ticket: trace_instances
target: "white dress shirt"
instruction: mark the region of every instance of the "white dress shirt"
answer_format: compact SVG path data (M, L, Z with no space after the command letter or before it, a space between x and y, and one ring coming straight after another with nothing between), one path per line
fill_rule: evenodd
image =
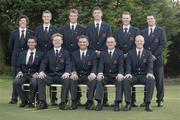
M35 48L32 52L29 48L26 55L26 64L28 64L29 56L30 58L31 52L35 53L33 55L33 62L35 57L36 51L36 50Z

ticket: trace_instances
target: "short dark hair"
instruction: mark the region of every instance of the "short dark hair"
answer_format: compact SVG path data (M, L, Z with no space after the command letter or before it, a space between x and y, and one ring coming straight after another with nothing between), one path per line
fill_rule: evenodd
M44 10L42 13L42 17L44 13L47 13L51 15L52 17L52 13L48 10Z
M26 19L26 23L29 24L29 19L26 15L22 15L18 17L16 23L19 24L19 21L24 18Z
M123 15L127 15L131 16L131 13L129 11L125 11L121 14Z
M88 43L89 41L89 40L88 36L84 35L80 35L78 41L81 39L85 39L83 38L87 39Z
M100 10L102 13L102 9L98 6L97 6L95 7L94 7L92 12L94 12L96 10Z
M154 12L150 12L150 14L149 12L147 16L154 16L152 17L156 18L156 14Z
M37 44L37 38L34 36L30 36L29 35L28 40L31 39L33 39Z

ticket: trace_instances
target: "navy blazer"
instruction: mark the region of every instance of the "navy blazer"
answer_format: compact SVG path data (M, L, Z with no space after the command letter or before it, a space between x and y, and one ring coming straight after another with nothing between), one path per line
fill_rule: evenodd
M102 51L100 55L99 67L98 68L98 73L111 74L115 74L115 75L119 73L120 74L124 74L124 66L123 68L124 62L124 55L122 51L116 48L114 51L112 58L110 56L108 52L108 50Z
M135 48L135 38L139 33L140 35L140 32L138 28L132 26L131 25L127 34L124 33L123 27L116 28L118 29L115 31L115 39L117 42L117 43L116 47L123 51L125 55L127 52L128 54L128 51L134 48Z
M78 42L80 34L81 35L85 35L85 28L78 24L77 24L75 29L73 33L72 29L71 31L70 24L66 24L68 25L64 25L60 30L60 32L63 36L63 48L69 51L70 52L74 52L74 51L79 49Z
M94 51L88 50L87 49L86 56L85 55L83 61L81 60L80 55L80 50L78 50L72 53L72 72L77 72L79 76L80 75L90 75L88 74L92 73L96 74L97 70L96 72L97 68L97 64L96 55Z
M148 73L152 73L153 75L153 63L152 54L149 50L143 49L143 51L141 55L141 59L139 60L138 61L138 56L135 48L131 50L128 53L126 61L126 74L139 75L146 75Z
M39 72L40 65L42 60L44 56L43 52L42 52L38 50L36 50L36 51L33 63L31 64L33 65L27 65L26 62L27 57L26 59L27 51L28 50L24 50L24 51L20 53L18 60L17 67L17 72L21 72L20 71L23 73L28 73L33 74L37 72Z
M49 26L49 30L46 35L46 33L45 33L43 25L41 25L35 28L35 34L37 38L38 48L39 49L44 52L46 52L52 48L53 47L51 37L54 33L58 33L59 32L56 26L51 25Z
M27 40L29 36L33 36L34 34L34 32L32 30L26 29L25 38L23 43L20 38L20 33L18 28L17 30L16 30L12 32L11 32L9 40L8 47L11 53L11 65L15 67L17 66L17 63L20 52L24 51L22 50L27 50L28 48L27 44Z
M70 73L71 71L71 65L69 53L68 51L62 48L61 49L58 56L57 60L56 60L54 48L51 49L51 50L47 52L45 57L42 62L40 66L40 72L43 71L49 73L56 73L60 75L64 73L65 72L66 72Z
M152 53L157 59L155 62L156 67L157 65L159 66L163 66L163 51L165 47L166 37L166 35L165 30L159 27L155 27L154 31L149 37L148 34L148 28L144 29L141 34L142 34L145 40L144 48L145 48L151 51Z
M106 49L106 43L105 45L107 37L112 36L112 32L111 27L109 24L102 22L100 27L99 36L97 36L97 33L94 22L92 23L91 24L87 26L86 30L86 34L89 38L89 49L93 50L96 51L94 50L98 50L102 51Z

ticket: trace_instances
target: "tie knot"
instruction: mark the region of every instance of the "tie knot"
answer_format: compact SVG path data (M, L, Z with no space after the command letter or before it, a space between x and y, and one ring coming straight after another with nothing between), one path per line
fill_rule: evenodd
M84 54L86 53L82 52L82 56L86 55Z
M21 30L21 31L23 34L25 30Z
M141 52L141 50L139 50L138 53L139 55Z
M99 23L96 23L96 26L99 26Z
M128 30L128 28L125 27L124 30L126 33Z
M31 55L35 54L33 53L35 52L30 52Z

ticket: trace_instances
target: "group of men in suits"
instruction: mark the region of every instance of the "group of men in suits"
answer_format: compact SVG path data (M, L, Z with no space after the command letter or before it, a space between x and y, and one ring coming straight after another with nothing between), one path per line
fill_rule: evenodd
M70 9L69 16L70 23L64 26L59 30L50 23L52 16L51 12L47 10L42 12L43 25L37 27L34 32L27 29L28 18L26 16L22 16L18 19L19 29L11 33L9 43L9 48L12 53L13 80L14 78L12 96L10 104L16 104L18 95L21 100L20 107L24 107L27 105L34 108L34 95L37 90L39 94L37 109L46 109L47 107L45 90L45 86L53 84L53 83L62 84L61 99L59 106L60 109L67 109L67 98L70 89L72 104L70 109L77 109L80 101L81 93L77 92L79 88L76 86L81 83L87 84L89 89L87 96L86 109L91 110L93 109L93 98L97 99L97 105L95 109L98 111L103 109L103 105L107 105L108 97L104 92L104 84L115 84L116 88L116 97L114 103L114 111L118 111L121 109L121 105L123 92L125 93L125 99L126 103L125 110L127 111L131 109L131 107L137 107L135 94L131 93L131 89L132 85L140 82L146 86L145 88L146 92L144 96L144 103L140 106L145 106L145 110L152 111L150 104L153 92L154 78L157 90L157 98L158 108L163 106L164 89L163 78L163 50L165 46L165 38L166 40L165 31L161 28L156 26L156 19L154 14L150 14L147 16L148 28L140 32L139 29L130 25L131 19L131 15L128 11L123 12L122 17L123 26L116 29L115 33L115 37L112 37L112 33L110 25L102 21L103 12L100 7L95 7L92 12L94 19L94 21L85 28L77 23L78 15L78 11L75 9ZM21 90L21 85L29 81L31 91L29 97ZM52 105L56 105L56 94L52 94L51 101Z

